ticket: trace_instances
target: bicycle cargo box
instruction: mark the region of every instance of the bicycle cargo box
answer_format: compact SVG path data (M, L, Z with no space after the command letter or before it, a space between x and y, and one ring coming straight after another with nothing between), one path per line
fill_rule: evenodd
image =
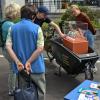
M66 36L63 40L63 42L64 46L71 50L72 51L77 54L84 54L88 53L88 41L82 38L72 38L68 36Z

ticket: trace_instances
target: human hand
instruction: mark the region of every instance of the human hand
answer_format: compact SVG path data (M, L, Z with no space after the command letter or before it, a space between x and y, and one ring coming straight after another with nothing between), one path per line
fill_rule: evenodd
M65 38L66 36L66 34L62 34L64 33L60 34L61 38Z
M30 62L26 62L25 66L27 74L29 74L31 70L31 66Z
M24 69L24 65L19 61L17 63L17 67L19 71L23 70Z

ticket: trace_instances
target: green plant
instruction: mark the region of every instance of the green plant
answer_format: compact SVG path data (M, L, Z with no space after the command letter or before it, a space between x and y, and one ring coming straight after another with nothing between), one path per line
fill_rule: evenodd
M100 10L93 10L87 7L83 6L79 6L79 7L81 11L86 13L89 17L93 24L96 28L100 28L100 24L97 19L100 19L100 12L99 14ZM71 11L69 7L67 10L66 8L66 12L62 15L61 20L66 21L71 21L75 20L75 17L73 16Z
M95 21L92 21L93 26L98 29L100 29L100 24L97 20L93 20Z
M75 18L72 14L70 9L69 8L65 10L67 11L62 15L61 20L67 20L68 21L76 19Z
M48 29L48 25L49 24L45 23L42 25L42 30L44 31Z

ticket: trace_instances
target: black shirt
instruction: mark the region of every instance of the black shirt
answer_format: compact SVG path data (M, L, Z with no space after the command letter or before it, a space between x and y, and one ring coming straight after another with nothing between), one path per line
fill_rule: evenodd
M39 25L41 28L44 22L49 24L51 21L52 20L48 18L44 19L38 19L36 16L34 23Z

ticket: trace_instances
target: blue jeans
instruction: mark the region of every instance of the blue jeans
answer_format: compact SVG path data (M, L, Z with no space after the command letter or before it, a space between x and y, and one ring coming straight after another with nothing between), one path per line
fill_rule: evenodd
M88 42L90 48L91 47L93 50L94 48L94 37L91 31L90 30L86 30L84 34L84 35L86 38Z

